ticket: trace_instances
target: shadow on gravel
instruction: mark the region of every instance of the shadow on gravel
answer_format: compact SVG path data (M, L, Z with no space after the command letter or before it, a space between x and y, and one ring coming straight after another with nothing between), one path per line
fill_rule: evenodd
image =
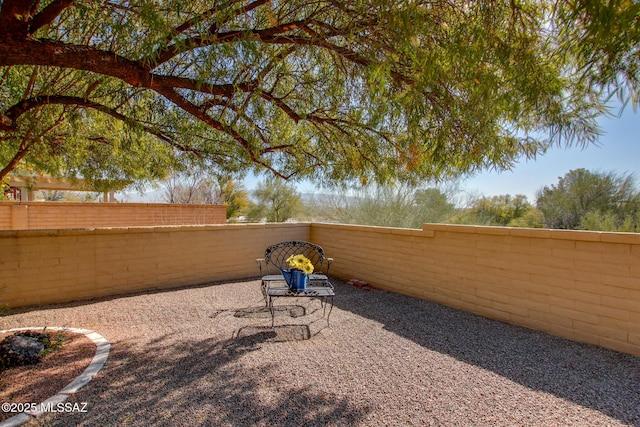
M428 301L383 291L365 291L345 284L335 279L336 291L335 307L383 324L384 328L429 349L496 373L531 389L543 391L583 406L594 409L630 425L640 426L640 358L568 340L541 332L489 319Z
M355 425L367 414L368 408L360 408L348 399L325 394L292 384L279 384L275 390L267 380L274 367L283 360L266 360L262 363L249 366L238 360L242 357L260 357L250 355L260 350L263 344L270 341L277 341L282 331L269 329L250 331L246 329L237 337L225 341L214 338L181 342L171 337L161 337L144 346L126 342L115 343L103 375L93 381L88 413L81 414L61 413L42 421L47 425L72 425L91 426L98 425L227 426L254 426ZM70 397L70 402L86 400L88 395Z
M141 296L150 296L192 289L209 288L213 286L229 284L229 280L215 280L197 284L187 285L164 288L155 288L104 296L85 299L81 299L72 301L14 308L10 308L0 311L0 317L31 312L32 311L45 312L49 310L58 310L62 308L69 308L85 306L96 304L107 301L114 301ZM236 279L233 283L249 283L257 281L257 277L250 278Z
M271 319L271 310L267 307L250 307L236 310L235 309L234 316L240 318L258 318L262 319L267 318ZM274 307L274 317L283 316L288 316L294 318L305 316L307 314L305 307L298 305L279 305Z
M261 326L249 326L241 328L236 334L236 339L246 339L249 337L260 337L264 338L263 342L276 342L299 341L307 340L311 338L311 332L308 325L282 325L280 326L275 326L274 328Z

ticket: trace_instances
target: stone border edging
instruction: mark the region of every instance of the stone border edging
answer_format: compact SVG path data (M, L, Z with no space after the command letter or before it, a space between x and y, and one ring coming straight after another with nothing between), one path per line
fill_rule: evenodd
M85 329L57 327L28 327L26 328L17 328L5 330L0 330L1 333L25 330L30 330L47 329L61 331L67 331L82 334L93 341L96 345L96 352L88 367L75 379L64 387L60 392L41 403L53 406L65 402L70 395L75 393L82 387L88 383L102 368L106 361L110 351L110 343L101 335L91 330ZM44 413L39 410L31 412L24 412L10 418L0 423L0 427L14 427L30 421L32 417L39 417Z

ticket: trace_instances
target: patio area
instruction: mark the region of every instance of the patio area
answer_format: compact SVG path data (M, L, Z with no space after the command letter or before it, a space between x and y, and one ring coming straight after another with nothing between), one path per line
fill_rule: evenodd
M69 402L87 402L88 413L48 414L36 421L40 425L229 425L345 425L374 426L399 425L564 425L591 426L640 425L640 358L559 338L548 334L495 321L426 301L383 291L366 291L335 280L337 297L328 328L318 300L302 299L278 299L275 330L270 328L271 317L263 302L258 281L230 282L72 304L48 306L0 318L0 329L29 326L62 326L92 329L111 341L111 353L103 370Z

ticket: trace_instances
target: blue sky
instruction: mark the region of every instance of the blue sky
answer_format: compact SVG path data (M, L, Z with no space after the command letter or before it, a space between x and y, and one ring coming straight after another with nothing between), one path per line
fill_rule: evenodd
M559 178L573 169L582 168L594 171L614 171L618 173L633 173L640 184L640 117L629 105L619 117L602 117L599 121L603 133L599 139L599 145L591 145L583 149L579 147L563 148L553 147L544 156L539 156L533 161L519 163L511 171L499 172L485 172L463 181L462 186L468 192L489 196L505 194L525 194L530 202L534 202L536 191L546 185L556 184Z

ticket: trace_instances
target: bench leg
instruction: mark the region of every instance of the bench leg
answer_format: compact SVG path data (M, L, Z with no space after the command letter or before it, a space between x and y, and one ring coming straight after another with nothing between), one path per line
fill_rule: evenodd
M274 326L274 313L273 298L274 297L270 296L268 298L268 307L269 307L272 319L271 327L273 330Z
M265 301L265 306L269 306L268 298L267 294L268 290L268 283L264 281L262 281L261 285L261 289L263 297Z

